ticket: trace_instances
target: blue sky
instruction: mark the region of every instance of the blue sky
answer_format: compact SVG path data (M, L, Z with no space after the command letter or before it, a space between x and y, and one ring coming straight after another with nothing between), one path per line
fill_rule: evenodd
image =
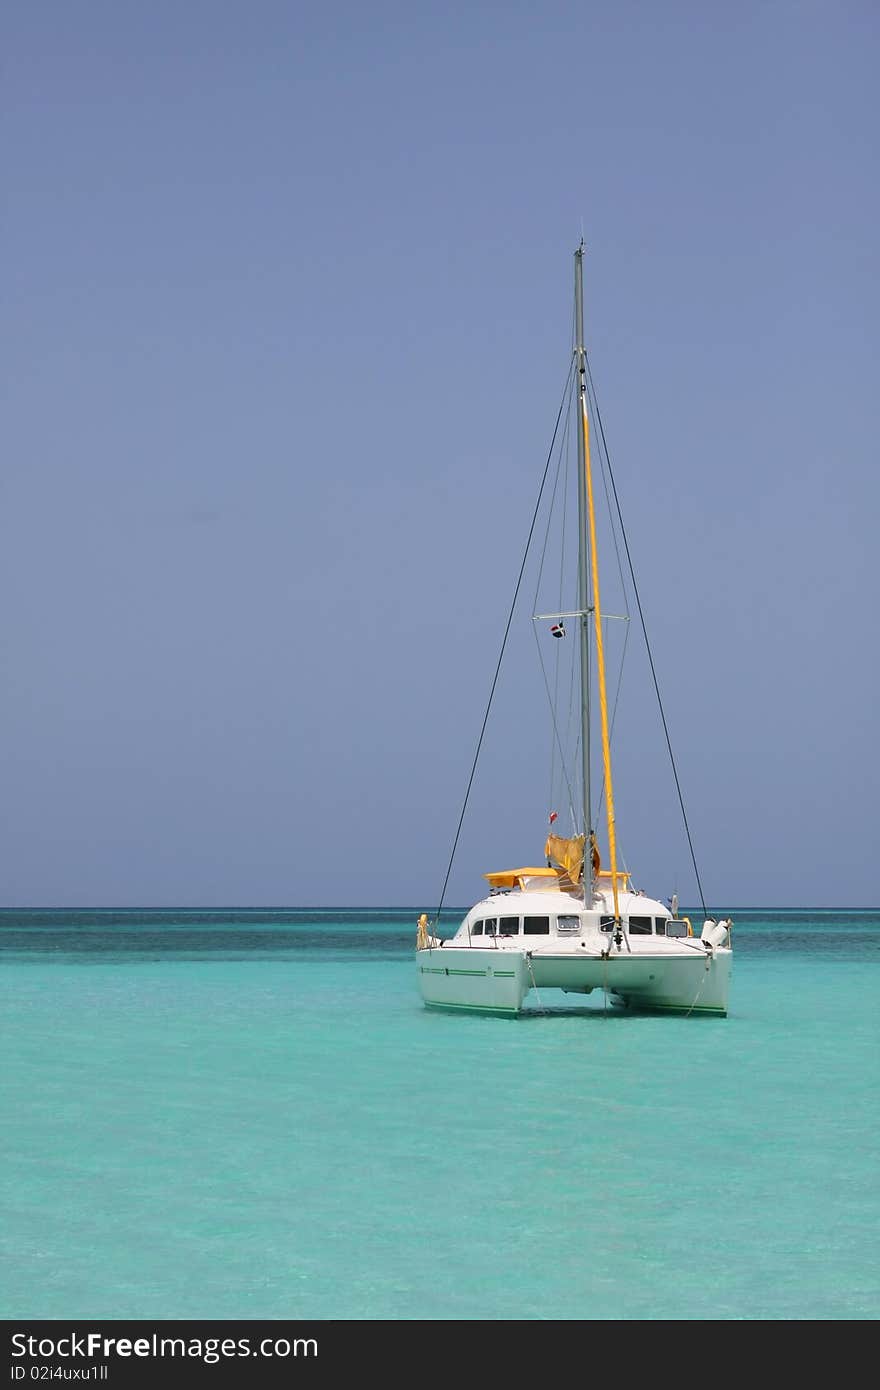
M15 904L436 904L567 365L573 249L585 229L588 343L707 895L712 906L876 904L877 759L877 7L868 3L347 5L11 3L3 14L3 463L0 472L3 668L0 708L0 902ZM485 870L540 860L548 813L548 736L526 604L519 613L449 892L455 904L477 897ZM647 891L693 901L693 883L644 664L632 659L617 741L618 818L628 862Z

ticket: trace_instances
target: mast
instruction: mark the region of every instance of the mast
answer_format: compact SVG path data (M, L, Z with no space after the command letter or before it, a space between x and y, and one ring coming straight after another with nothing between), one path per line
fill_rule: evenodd
M585 846L584 881L586 898L586 856L590 851L589 755L589 657L587 583L587 548L590 560L597 661L597 683L599 696L610 868L615 922L620 922L617 875L616 832L612 777L603 636L602 627L595 510L592 478L586 390L585 352L583 342L583 302L582 279L583 243L576 252L576 323L580 411L579 416L579 599L581 615L582 745L584 749L585 823L587 835Z
M587 476L586 453L587 449L586 418L586 376L583 319L583 241L575 252L575 350L579 399L578 420L578 628L580 659L581 737L583 801L583 825L585 837L584 864L583 872L584 900L588 902L588 863L590 888L592 883L591 838L592 830L591 789L589 631L589 588L587 548L585 540L588 525Z

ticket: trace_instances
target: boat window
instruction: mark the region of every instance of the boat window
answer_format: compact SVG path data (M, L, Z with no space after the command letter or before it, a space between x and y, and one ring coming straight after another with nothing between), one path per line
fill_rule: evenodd
M490 935L494 936L496 933L496 919L489 919L485 921L484 927L485 935Z
M655 930L657 935L666 936L666 926L667 918L655 918Z
M523 918L523 932L527 935L550 935L550 921L549 916L529 916Z
M471 928L471 935L475 935L478 936L483 934L484 925L482 921L474 923Z
M671 919L666 922L666 933L667 937L684 938L689 935L688 923L683 920Z
M519 935L519 917L503 917L499 919L499 931L502 936Z
M610 933L615 929L616 919L612 916L602 916L600 919L600 928L602 932Z
M557 932L561 935L570 935L579 934L580 930L580 918L575 915L560 915L557 919Z
M650 935L652 932L652 919L649 917L635 916L630 916L629 921L629 933L632 935Z

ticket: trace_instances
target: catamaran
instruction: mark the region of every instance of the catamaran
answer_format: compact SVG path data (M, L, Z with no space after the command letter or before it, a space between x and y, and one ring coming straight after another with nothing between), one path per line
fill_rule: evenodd
M615 1007L727 1015L732 958L730 917L715 918L707 912L695 859L693 863L704 913L699 936L687 916L678 916L676 894L666 903L634 889L630 872L621 866L614 803L605 632L601 597L590 421L598 416L584 341L583 312L583 242L575 252L575 331L568 390L577 421L577 599L575 608L535 617L550 621L553 638L566 636L566 621L576 630L580 717L575 756L579 764L566 784L580 789L580 806L571 805L573 835L547 834L543 864L485 873L490 892L468 910L453 936L444 939L439 928L443 901L432 918L423 912L418 923L416 959L418 986L428 1007L517 1015L530 993L553 989L580 996L600 990ZM596 799L592 769L596 695L602 780ZM609 865L603 868L598 838L597 810L603 801ZM676 772L675 779L692 856L693 847ZM643 623L646 644L659 699L654 664ZM595 654L595 692L591 674Z

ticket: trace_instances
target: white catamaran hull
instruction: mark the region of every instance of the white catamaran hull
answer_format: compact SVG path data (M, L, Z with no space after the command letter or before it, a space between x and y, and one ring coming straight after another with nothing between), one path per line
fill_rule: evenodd
M417 952L419 986L426 1006L517 1014L531 988L556 988L572 993L606 992L613 1001L633 1008L727 1014L732 952L728 949L702 950L694 947L686 953L654 956L641 953L615 953L606 959L595 953L549 953L445 947Z
M524 998L532 984L526 954L518 952L495 952L438 948L419 951L417 955L418 980L424 1002L428 1005L453 1009L467 1009L513 1015L520 1011Z

